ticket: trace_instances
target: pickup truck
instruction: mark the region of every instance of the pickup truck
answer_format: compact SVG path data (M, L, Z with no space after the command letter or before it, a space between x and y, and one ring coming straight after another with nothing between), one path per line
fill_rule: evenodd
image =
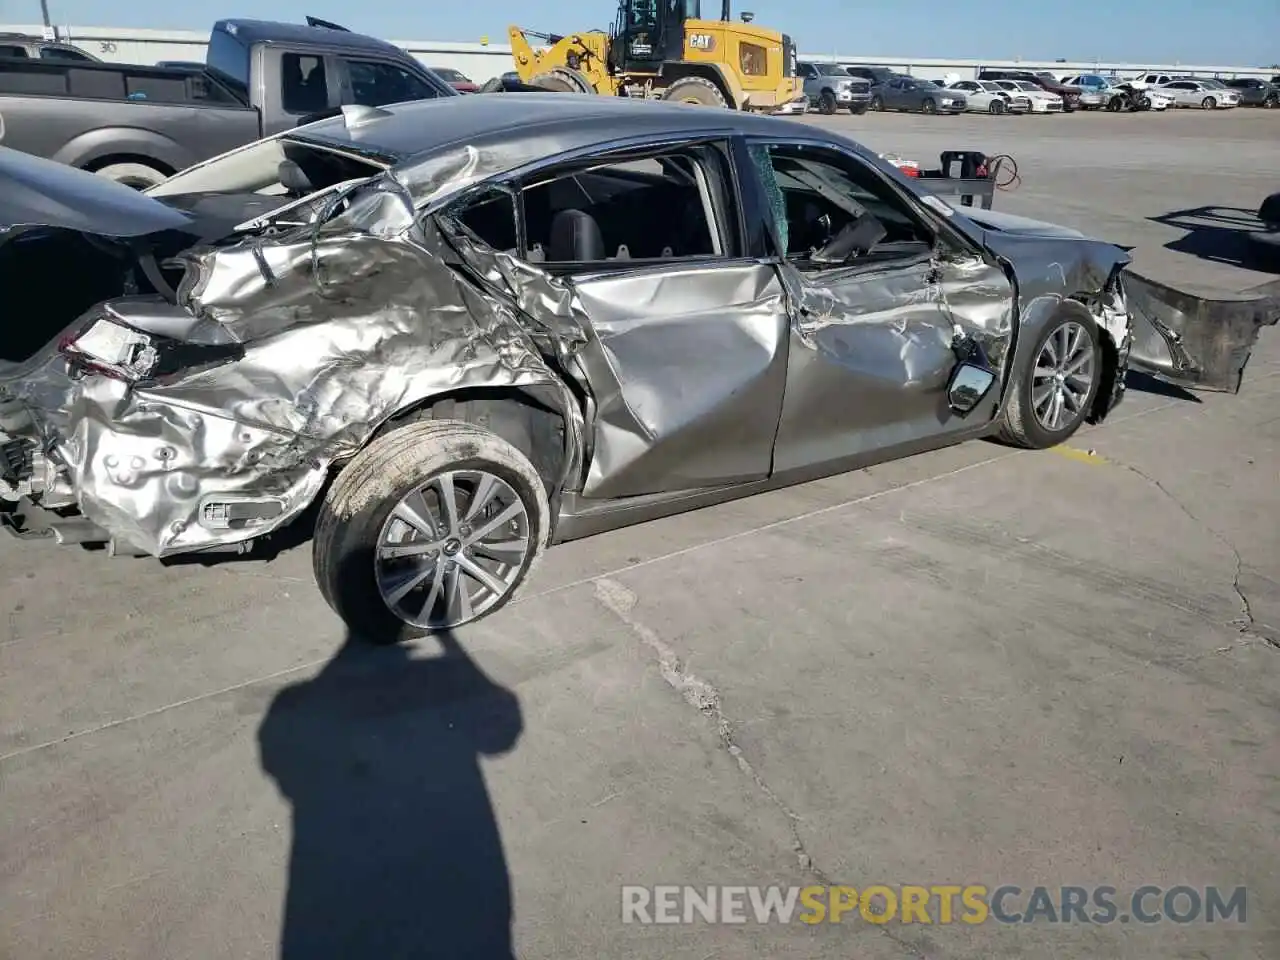
M306 25L236 19L217 21L211 32L205 63L170 67L9 59L0 60L0 145L56 160L145 190L178 171L248 143L332 113L349 104L376 105L460 94L400 47L309 17Z

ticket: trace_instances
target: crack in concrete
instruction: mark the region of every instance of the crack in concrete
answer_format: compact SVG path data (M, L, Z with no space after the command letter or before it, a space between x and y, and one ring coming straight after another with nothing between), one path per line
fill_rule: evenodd
M1112 462L1139 477L1158 491L1181 512L1230 551L1234 562L1232 585L1241 609L1241 616L1229 621L1230 625L1235 626L1240 637L1260 642L1269 647L1280 650L1280 639L1262 631L1264 625L1258 624L1254 616L1250 599L1242 587L1243 561L1240 551L1231 540L1197 515L1166 487L1159 479L1132 465L1109 457Z
M714 685L689 671L676 652L654 631L635 617L633 611L638 599L635 593L618 582L603 577L595 582L596 599L627 626L635 636L656 654L660 676L689 704L714 723L720 744L735 762L739 769L786 818L791 835L793 851L802 870L809 872L822 879L822 874L815 866L798 831L801 817L786 804L756 770L736 741L733 724L723 712L721 694Z
M647 647L656 655L660 675L686 702L714 724L720 744L759 791L786 819L796 859L800 869L828 888L837 885L813 860L798 829L803 818L788 806L751 763L735 739L734 724L723 712L721 694L713 684L690 671L673 648L633 614L639 598L633 591L612 579L601 577L594 581L595 596L599 603L612 613ZM888 930L883 924L875 928L916 960L932 960L918 946Z

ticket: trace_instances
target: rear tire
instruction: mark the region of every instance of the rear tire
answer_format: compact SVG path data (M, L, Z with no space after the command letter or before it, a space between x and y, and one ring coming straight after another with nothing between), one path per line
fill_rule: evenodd
M488 431L458 420L412 421L372 441L341 470L321 505L312 546L314 575L323 597L354 634L377 643L392 643L472 622L497 611L512 599L539 558L549 536L550 510L545 486L531 462L511 444ZM446 610L430 624L420 615L417 624L394 612L379 583L379 572L385 570L386 532L406 515L422 517L424 505L434 526L429 537L446 537L451 545L456 532L440 522L444 511L434 511L424 497L411 515L397 509L403 501L435 479L450 475L450 491L454 472L492 477L521 504L525 523L520 532L507 534L503 523L494 530L526 542L525 549L504 572L484 570L504 585L500 594L487 588L470 616L457 617L454 610ZM447 555L466 558L449 567L446 555L425 550L411 556L421 563L445 564L448 571L441 579L444 592L449 590L450 576L473 588L481 581L463 575L463 564L476 565L476 554L462 549ZM434 578L428 575L407 596L429 601ZM428 541L406 525L406 533L395 533L395 542L411 546ZM459 507L460 522L465 524L465 507ZM472 523L482 524L487 516L483 512Z
M714 83L699 77L686 77L675 81L664 91L662 99L667 101L727 109L730 105L724 94Z
M1070 438L1085 421L1097 395L1103 371L1103 358L1098 331L1094 320L1082 311L1072 311L1050 322L1033 347L1027 366L1018 372L1002 415L997 437L1004 444L1031 449L1043 449L1061 444ZM1085 352L1090 356L1087 390L1075 409L1062 421L1054 425L1045 424L1037 410L1037 400L1054 391L1054 378L1042 372L1053 368L1053 364L1040 362L1052 339L1056 353L1064 353L1075 343L1076 351L1061 364L1066 369ZM1073 386L1078 394L1079 381L1071 376L1064 386Z
M137 190L144 190L160 183L167 179L168 175L153 167L140 163L126 162L106 165L94 171L98 175L118 182Z

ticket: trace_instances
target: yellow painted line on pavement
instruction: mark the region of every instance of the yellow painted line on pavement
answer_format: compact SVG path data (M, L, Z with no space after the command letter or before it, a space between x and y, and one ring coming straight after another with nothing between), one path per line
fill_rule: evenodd
M1093 452L1064 445L1059 445L1048 449L1054 453L1067 459L1077 462L1095 465L1105 465L1109 463L1107 459Z

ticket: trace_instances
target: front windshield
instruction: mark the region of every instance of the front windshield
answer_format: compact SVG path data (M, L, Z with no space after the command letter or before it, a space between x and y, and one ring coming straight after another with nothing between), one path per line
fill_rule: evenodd
M282 183L281 164L287 160L296 163L313 190L321 190L336 183L375 175L385 168L370 160L289 137L274 137L228 153L176 175L147 191L149 195L158 197L201 194L237 194L284 195L294 192Z
M1200 81L1204 86L1215 89L1225 89L1227 85L1216 79L1201 79Z
M846 70L835 64L816 64L818 75L829 76L849 76Z
M456 82L465 82L466 78L458 71L450 68L434 67L433 69L436 74L446 81L451 83Z
M1039 86L1029 81L1015 81L1017 88L1021 90L1034 92L1042 90Z
M989 92L1002 92L1003 88L996 83L991 81L982 81L979 82L982 89Z

